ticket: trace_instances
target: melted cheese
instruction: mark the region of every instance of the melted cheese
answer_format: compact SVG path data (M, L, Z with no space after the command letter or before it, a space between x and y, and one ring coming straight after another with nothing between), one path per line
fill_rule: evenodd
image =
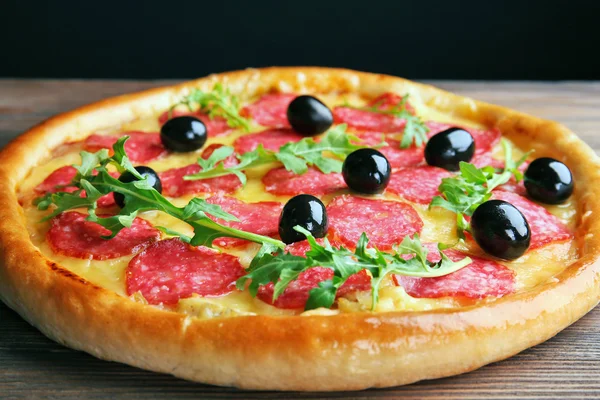
M39 222L45 213L37 210L31 203L34 197L33 188L43 181L49 173L62 166L80 163L78 152L82 149L79 144L67 145L67 150L34 168L19 188L20 199L27 219L31 240L45 256L91 282L126 297L125 280L125 271L131 256L106 261L84 260L63 256L52 251L45 240L49 224ZM341 312L354 312L371 310L370 293L366 292L352 294L339 300L337 310L319 309L303 313L295 310L282 310L254 298L246 291L235 291L227 295L219 297L193 297L181 300L174 309L194 317L206 318L261 314L278 315L302 314L307 315L329 315ZM516 261L504 264L516 272L518 291L528 290L549 281L577 258L577 247L571 242L553 244L528 253ZM478 301L453 298L427 299L412 298L400 287L394 286L388 278L383 284L380 291L380 300L375 311L379 312L396 310L411 311L461 307L479 302L494 301L494 297ZM442 209L427 210L427 206L412 204L424 221L424 228L421 235L424 242L456 243L457 239L455 231L455 217L453 213ZM231 195L245 202L272 201L286 202L290 196L275 196L265 191L260 179L273 165L247 171L248 184ZM190 153L172 154L166 157L146 164L159 172L171 168L184 166L196 162L202 150ZM477 128L485 128L470 121L443 114L422 104L413 104L424 120L432 120ZM191 236L192 230L188 225L168 215L155 211L139 214L155 225L161 225ZM159 132L158 115L153 118L134 121L100 133L107 134L117 134L127 131ZM575 204L567 203L559 206L545 207L573 229L576 219ZM259 245L251 245L246 248L224 250L229 253L238 256L243 266L247 267L257 250ZM356 96L339 96L335 94L319 96L330 106L341 103L345 100L357 105L361 105L361 99ZM237 131L228 135L208 139L206 146L215 143L231 145L235 139L245 133ZM172 199L174 204L181 206L187 203L191 196ZM476 254L482 250L461 245L460 249ZM346 191L324 196L323 201L327 204L332 198ZM393 195L386 194L380 198L401 201ZM499 146L493 151L496 157L501 158L502 151ZM131 301L145 301L140 295L132 295ZM251 131L261 131L263 127L255 125ZM515 151L515 158L521 157L522 152Z

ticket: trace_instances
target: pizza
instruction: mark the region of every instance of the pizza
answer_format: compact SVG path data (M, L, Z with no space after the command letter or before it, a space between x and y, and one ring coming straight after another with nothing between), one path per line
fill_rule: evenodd
M599 164L595 153L564 126L395 77L328 68L268 68L219 74L177 85L105 100L52 118L15 139L0 153L0 299L51 339L101 358L209 384L272 390L351 390L399 385L463 373L505 358L552 337L596 305L599 298Z

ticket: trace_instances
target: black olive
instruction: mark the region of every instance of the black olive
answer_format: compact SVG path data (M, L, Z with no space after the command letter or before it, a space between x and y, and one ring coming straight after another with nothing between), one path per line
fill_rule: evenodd
M348 155L343 163L342 172L344 180L350 189L357 192L367 194L374 194L383 192L389 183L391 171L391 167L386 157L376 149L364 148L355 151Z
M282 211L279 222L279 234L283 242L289 244L307 239L303 234L293 229L296 226L300 226L310 232L316 238L320 238L325 237L328 229L328 220L326 210L324 204L317 198L311 195L301 194L290 199L285 205Z
M173 118L167 121L161 128L160 136L162 144L169 150L176 152L191 152L201 148L205 143L207 139L207 129L204 123L200 120L194 117L188 116L182 116Z
M290 124L295 131L306 136L313 136L325 132L333 123L333 116L331 111L328 107L315 97L307 95L303 95L295 98L289 105L287 111L287 117Z
M469 162L473 157L475 150L475 143L472 135L468 132L460 128L450 128L438 133L429 139L424 152L426 161L429 165L439 167L451 171L458 171L460 161Z
M485 252L501 259L512 260L517 258L524 254L529 247L531 238L531 232L528 222L521 212L510 203L500 200L490 200L478 206L472 216L471 225L472 235L478 244Z
M148 167L144 166L138 166L134 168L143 178L147 179L148 183L157 191L162 194L162 186L161 181L157 173L152 169ZM120 175L119 181L126 183L137 181L140 180L134 176L131 172L127 171ZM124 207L125 203L124 195L120 193L114 192L114 197L116 204L120 206L121 208Z
M561 162L552 158L545 157L539 158L531 162L524 175L524 184L528 194L531 198L540 202L548 204L560 204L569 198L573 192L574 188L574 183L572 174L569 168Z

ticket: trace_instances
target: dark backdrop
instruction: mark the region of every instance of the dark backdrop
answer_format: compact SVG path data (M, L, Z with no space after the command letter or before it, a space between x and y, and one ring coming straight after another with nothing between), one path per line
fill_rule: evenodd
M329 1L325 0L235 1L212 0L180 1L34 1L0 0L0 41L0 76L11 77L150 78L190 78L227 70L274 65L309 65L338 66L404 76L409 78L472 79L600 79L600 0L562 0L480 1L437 0L383 1L363 0Z

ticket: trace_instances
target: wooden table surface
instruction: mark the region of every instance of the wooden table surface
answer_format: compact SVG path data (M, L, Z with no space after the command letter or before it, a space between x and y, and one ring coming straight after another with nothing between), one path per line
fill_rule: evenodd
M48 340L0 302L0 398L145 398L320 398L390 398L394 397L455 399L474 398L486 399L493 398L600 398L600 306L552 339L507 360L487 366L468 374L444 379L417 383L403 387L348 393L307 393L247 392L192 383L164 375L147 372L120 364L101 361L86 354L68 349ZM564 123L598 152L600 148L600 82L533 83L529 82L472 82L440 81L433 84L448 90ZM137 82L127 81L94 81L0 80L0 147L26 129L50 116L102 98L171 83L166 81Z

